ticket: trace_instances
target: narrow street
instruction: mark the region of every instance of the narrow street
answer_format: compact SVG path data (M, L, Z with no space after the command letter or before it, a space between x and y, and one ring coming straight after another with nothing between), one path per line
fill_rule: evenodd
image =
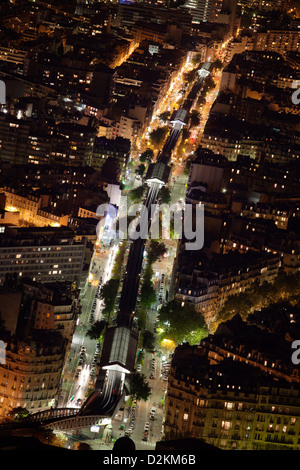
M92 305L96 295L98 283L101 277L105 283L110 277L113 261L117 249L114 245L112 248L106 248L99 253L95 253L91 267L92 279L91 285L87 285L85 292L81 300L82 309L76 329L74 334L68 361L65 367L62 382L62 388L58 404L58 407L75 407L77 399L84 401L86 393L93 386L90 380L91 362L96 352L96 345L97 341L89 338L86 334L91 324L89 320L92 309ZM84 345L86 352L83 359L82 370L77 378L75 375L80 357L80 348ZM101 302L99 302L95 311L95 320L101 320Z

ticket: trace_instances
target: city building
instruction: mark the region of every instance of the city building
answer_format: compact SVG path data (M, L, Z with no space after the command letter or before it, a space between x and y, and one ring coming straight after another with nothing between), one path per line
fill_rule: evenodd
M236 252L231 252L224 255L212 255L206 260L202 258L192 260L182 254L178 253L179 261L174 265L175 273L175 285L174 296L182 305L186 302L192 303L197 311L202 313L209 327L216 319L218 311L222 308L229 296L244 292L251 287L253 283L257 282L261 284L265 282L272 282L277 275L281 262L279 256L268 253L264 255L250 250L240 255Z
M171 363L165 400L164 423L163 427L165 438L192 437L204 440L206 443L225 450L295 450L299 448L299 425L299 377L298 368L293 365L290 359L290 344L285 340L243 322L238 316L229 321L221 324L215 334L208 336L197 347L186 344L177 347Z
M22 339L14 339L8 340L6 348L6 360L5 364L0 364L0 414L1 418L7 417L12 410L19 407L27 409L31 412L47 409L55 405L59 394L61 375L64 363L65 355L65 341L60 333L46 330L35 330L30 337Z
M72 230L67 228L45 227L40 228L32 227L6 227L0 238L0 282L2 286L8 277L21 277L28 278L34 281L41 282L69 281L79 283L83 267L86 245L86 240L79 241L75 242Z

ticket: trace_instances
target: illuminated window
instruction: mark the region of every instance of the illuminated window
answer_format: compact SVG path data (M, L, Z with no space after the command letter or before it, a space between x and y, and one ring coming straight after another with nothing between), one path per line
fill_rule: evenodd
M225 402L225 407L228 409L233 409L234 407L234 403L230 402Z
M231 429L231 424L233 424L229 421L222 421L222 428L226 429L227 430Z
M188 420L188 414L186 413L185 412L183 418L185 421Z

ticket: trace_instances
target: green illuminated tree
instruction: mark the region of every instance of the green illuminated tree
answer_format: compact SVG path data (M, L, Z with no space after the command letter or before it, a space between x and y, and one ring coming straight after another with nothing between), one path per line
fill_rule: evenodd
M141 288L140 304L142 309L146 309L150 308L153 303L155 303L156 299L156 294L155 290L153 286L152 277L153 273L152 269L150 265L148 265L145 271Z
M114 308L115 303L119 285L119 279L110 279L107 283L103 285L100 295L100 297L104 300L105 306L103 310L103 313L108 315L109 318Z
M199 65L201 62L201 54L196 54L191 60L191 62L194 67L199 66Z
M114 265L112 271L112 278L115 279L119 280L121 275L122 267L125 254L127 245L126 241L124 240L120 245L114 261Z
M159 313L159 322L164 331L163 336L174 341L174 342L178 344L184 341L188 341L191 344L198 344L208 333L207 327L204 319L201 313L196 311L193 304L185 302L183 307L180 302L174 299L162 307Z
M19 406L20 407L13 408L10 413L10 415L14 421L18 422L23 420L27 418L28 417L30 413L26 408Z

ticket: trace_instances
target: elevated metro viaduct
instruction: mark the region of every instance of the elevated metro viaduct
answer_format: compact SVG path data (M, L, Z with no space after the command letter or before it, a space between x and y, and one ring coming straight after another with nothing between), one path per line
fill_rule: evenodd
M100 362L100 369L97 379L95 391L86 401L80 409L67 408L48 410L31 415L28 419L28 424L38 422L45 428L54 429L77 429L97 423L102 418L113 417L123 402L126 394L124 385L126 375L134 371L138 345L138 333L132 329L132 321L135 313L136 303L143 257L146 240L139 238L132 242L129 254L117 316L117 326L107 329L104 340ZM198 79L192 88L182 108L179 109L171 120L172 128L162 150L158 153L156 162L149 165L145 180L149 187L144 204L148 210L152 205L156 203L161 187L167 183L171 169L168 164L182 129L186 124L187 115L192 107L204 81L209 73L210 61L208 60L198 72ZM0 433L4 426L0 424ZM16 423L16 427L21 425Z

